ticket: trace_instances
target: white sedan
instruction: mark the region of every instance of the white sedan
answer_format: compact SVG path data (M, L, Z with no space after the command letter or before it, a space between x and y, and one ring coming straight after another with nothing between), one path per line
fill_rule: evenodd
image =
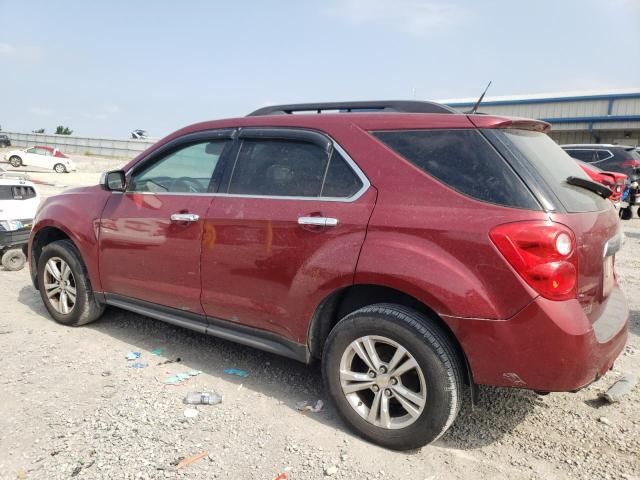
M42 168L49 170L53 170L58 173L64 173L76 170L76 166L70 158L55 148L44 146L35 146L24 150L13 150L4 155L4 160L9 162L10 165L16 168L23 166L28 166Z

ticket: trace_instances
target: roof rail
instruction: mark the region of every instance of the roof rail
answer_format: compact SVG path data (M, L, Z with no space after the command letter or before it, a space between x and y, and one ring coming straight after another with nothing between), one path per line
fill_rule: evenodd
M279 105L270 106L261 108L250 113L248 116L258 116L271 115L292 114L296 112L315 112L319 114L324 110L336 110L349 113L354 112L372 111L387 112L416 113L459 113L458 111L446 105L425 101L353 101L349 102L334 102Z

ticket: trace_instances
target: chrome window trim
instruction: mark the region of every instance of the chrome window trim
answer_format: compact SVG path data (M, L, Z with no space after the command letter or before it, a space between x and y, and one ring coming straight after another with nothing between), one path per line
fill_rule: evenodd
M136 192L130 191L120 192L112 191L113 194L127 194L171 196L201 196L262 199L285 200L322 201L334 202L351 203L356 201L366 193L371 185L369 180L364 173L347 152L332 138L328 135L321 133L328 137L332 143L333 148L340 154L356 175L360 179L362 186L357 192L350 197L331 197L319 196L315 197L297 196L252 195L246 194L237 194L205 192L201 193L179 192ZM126 173L127 177L134 167L131 167Z

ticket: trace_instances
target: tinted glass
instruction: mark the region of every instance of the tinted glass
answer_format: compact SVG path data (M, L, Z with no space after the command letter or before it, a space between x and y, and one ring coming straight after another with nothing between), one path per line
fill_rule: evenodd
M568 154L572 157L585 162L590 163L597 160L597 159L593 150L583 150L567 149L566 152Z
M570 176L591 180L589 176L582 170L575 160L571 157L544 133L513 129L497 129L486 131L490 138L502 142L512 154L518 155L532 165L568 212L576 212L599 211L611 207L609 202L590 190L567 184L566 179Z
M12 187L8 185L0 185L0 200L6 200L13 199L13 194Z
M421 131L401 131L375 132L374 135L410 162L447 185L462 193L482 201L513 207L540 210L539 206L530 192L513 170L477 130L423 130Z
M340 154L335 149L331 158L326 177L322 190L321 196L326 197L336 197L347 198L352 196L358 192L363 186L362 182Z
M318 197L320 193L328 158L327 153L317 145L301 142L282 140L243 140L240 149L229 183L228 193L235 194L282 196Z
M203 193L207 192L213 172L228 140L201 142L184 147L166 156L158 161L134 174L131 182L130 191L143 191L159 193L167 192L180 193Z
M606 160L613 157L612 153L608 151L604 150L597 150L596 152L598 159L598 161L601 161Z

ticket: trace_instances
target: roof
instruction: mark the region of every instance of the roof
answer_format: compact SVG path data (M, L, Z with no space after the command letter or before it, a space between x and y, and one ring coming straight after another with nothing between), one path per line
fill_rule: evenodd
M635 88L603 90L575 91L564 92L544 93L524 94L505 96L486 96L481 105L498 105L528 103L550 103L574 101L608 100L612 98L640 98L640 87ZM468 98L462 98L437 100L437 102L446 104L455 107L462 107L472 105L477 102L478 97L472 97Z

